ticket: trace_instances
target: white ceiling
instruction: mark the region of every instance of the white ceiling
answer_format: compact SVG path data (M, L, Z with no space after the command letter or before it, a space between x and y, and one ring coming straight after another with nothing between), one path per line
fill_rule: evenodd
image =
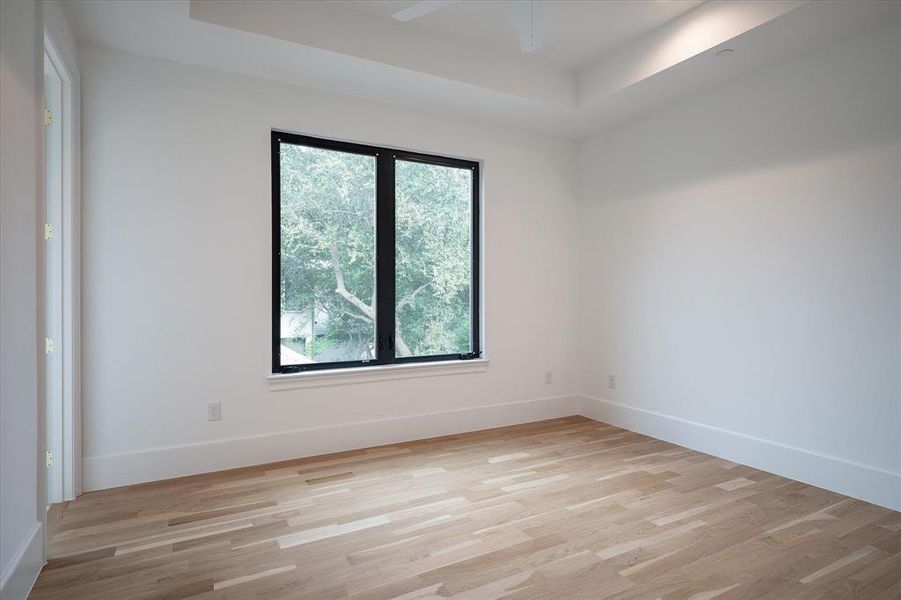
M545 46L529 59L574 72L599 59L627 41L656 28L700 4L704 0L593 0L545 0L543 7L545 27ZM516 56L521 53L513 16L515 0L498 0L476 1L470 0L457 3L409 22L405 26L443 37ZM409 0L348 0L328 3L347 9L364 12L382 19L391 19L394 13L417 2Z
M579 140L761 66L868 29L901 23L901 2L872 0L820 0L596 1L544 0L546 22L545 47L536 53L522 55L509 11L512 0L466 0L405 24L393 20L390 15L414 2L403 0L292 0L69 0L65 4L78 40L146 55L368 99L469 120L490 123ZM716 51L728 47L736 50L729 58L716 57Z

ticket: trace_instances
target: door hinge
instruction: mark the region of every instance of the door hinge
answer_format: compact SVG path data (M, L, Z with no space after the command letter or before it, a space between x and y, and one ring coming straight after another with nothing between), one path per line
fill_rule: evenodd
M52 110L45 108L43 116L43 123L45 126L49 126L53 124L53 114Z
M47 450L45 456L46 467L48 468L52 468L54 464L54 452L51 450Z
M44 234L45 240L51 240L54 235L54 229L53 225L49 223L45 223L44 228Z
M46 337L45 340L45 353L48 354L53 353L54 349L54 341L51 337Z

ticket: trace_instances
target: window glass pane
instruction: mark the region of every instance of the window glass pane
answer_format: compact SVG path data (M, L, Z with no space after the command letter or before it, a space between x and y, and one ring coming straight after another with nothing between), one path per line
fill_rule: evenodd
M375 194L376 168L375 157L282 143L280 147L281 191L281 286L280 353L282 365L368 360L375 358Z
M470 169L441 166L417 162L397 160L395 173L396 195L396 353L398 357L466 353L471 351L472 213L472 173Z

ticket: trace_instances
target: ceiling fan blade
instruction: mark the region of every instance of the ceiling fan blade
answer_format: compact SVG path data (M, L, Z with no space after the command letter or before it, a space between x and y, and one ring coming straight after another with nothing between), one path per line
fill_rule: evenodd
M544 43L544 21L543 4L541 0L521 0L515 3L516 21L522 52L527 54L541 49Z
M407 22L430 13L444 8L460 1L458 0L423 0L406 8L394 13L393 18L398 21L403 22Z

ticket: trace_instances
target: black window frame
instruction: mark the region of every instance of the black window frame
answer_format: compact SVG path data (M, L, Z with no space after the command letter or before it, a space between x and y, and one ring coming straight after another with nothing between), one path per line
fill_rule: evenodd
M482 356L480 311L481 305L480 235L480 162L437 155L310 136L275 130L271 130L272 243L272 373L285 374L319 370L473 359ZM376 336L376 358L369 360L313 363L294 365L282 365L280 360L281 332L281 174L280 149L282 143L371 156L376 160L375 234ZM471 229L471 335L472 347L468 353L404 357L395 356L395 327L396 319L395 284L395 206L396 202L395 173L396 160L424 163L472 170Z

